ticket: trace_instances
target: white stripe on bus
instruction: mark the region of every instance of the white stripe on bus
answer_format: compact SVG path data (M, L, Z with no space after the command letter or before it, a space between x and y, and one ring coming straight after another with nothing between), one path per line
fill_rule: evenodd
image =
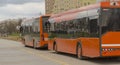
M102 44L102 46L120 46L120 44Z

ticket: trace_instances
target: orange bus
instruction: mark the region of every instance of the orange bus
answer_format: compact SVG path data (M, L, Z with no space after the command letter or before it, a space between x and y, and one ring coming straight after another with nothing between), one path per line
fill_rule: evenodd
M73 54L77 55L78 58L82 59L86 57L92 58L103 57L109 57L120 56L120 2L116 1L117 2L102 2L95 4L83 7L76 9L71 10L57 14L51 16L49 20L51 24L55 25L54 26L54 28L51 32L52 35L54 36L53 39L49 40L48 46L49 48L49 50L53 50L57 52L61 52L66 53Z
M50 24L49 24L48 20L50 16L49 16L45 15L47 16L42 16L37 18L27 19L29 20L24 20L21 24L21 28L20 28L22 36L22 41L26 48L28 46L35 48L47 47L48 45L48 36L49 28Z

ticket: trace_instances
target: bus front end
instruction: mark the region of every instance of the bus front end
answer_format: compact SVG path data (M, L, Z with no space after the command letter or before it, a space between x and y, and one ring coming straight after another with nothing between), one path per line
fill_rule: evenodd
M113 56L111 57L116 56L120 56L120 31L115 31L117 32L113 31L115 32L108 32L103 35L102 40L102 56Z
M101 27L101 56L106 57L111 57L120 56L120 2L106 2L102 3L101 13L100 17Z

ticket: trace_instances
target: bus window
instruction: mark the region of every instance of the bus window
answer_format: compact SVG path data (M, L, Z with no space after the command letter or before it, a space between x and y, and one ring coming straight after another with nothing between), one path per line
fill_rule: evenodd
M77 19L66 21L61 22L59 23L55 23L54 26L55 27L54 31L52 31L53 34L58 37L63 38L72 38L87 37L99 37L99 32L98 19L96 18L88 19L90 18L80 18L82 19Z
M47 33L48 32L50 31L50 27L51 25L49 21L48 22L49 16L46 16L42 18L43 22L42 21L43 25L43 31Z
M40 25L39 20L40 22L39 18L36 18L34 21L32 26L34 34L35 33L39 33L40 31L40 27L39 23Z
M90 19L89 24L89 29L91 38L92 37L98 37L99 35L99 28L98 23L98 19Z
M82 19L78 19L74 22L76 22L75 25L76 32L75 35L77 37L88 37L89 35L89 33L88 22L87 18L80 18Z
M108 31L120 31L120 9L102 9L102 13L101 18L102 26L101 24L102 28L102 33L104 33Z
M74 30L76 30L75 34L76 38L79 37L98 37L99 35L98 21L98 19L96 18L91 19L87 18L80 18L82 19L77 19L74 24L75 25L74 28L75 26Z

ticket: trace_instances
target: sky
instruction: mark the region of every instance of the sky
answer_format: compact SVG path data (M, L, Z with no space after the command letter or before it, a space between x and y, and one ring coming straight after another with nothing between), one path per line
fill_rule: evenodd
M43 14L45 14L45 4L44 0L0 0L0 21L7 19L19 18L23 18L26 17L27 18L36 17L40 15L40 13Z

